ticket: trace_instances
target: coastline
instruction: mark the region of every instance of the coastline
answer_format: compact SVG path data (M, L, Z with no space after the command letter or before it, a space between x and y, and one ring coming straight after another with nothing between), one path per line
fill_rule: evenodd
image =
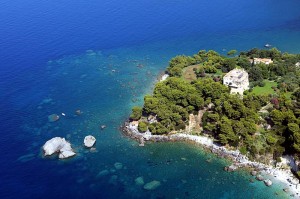
M240 168L248 168L258 173L252 176L258 176L262 175L263 177L261 181L267 186L272 186L266 183L271 179L277 181L285 185L283 189L289 196L298 198L300 195L300 187L299 180L295 177L291 171L291 167L287 168L276 167L258 162L250 161L247 156L241 154L239 150L228 150L223 146L219 146L213 142L213 139L205 136L193 135L187 134L183 132L166 135L153 135L148 131L144 133L140 133L136 127L131 125L129 122L125 122L125 124L121 127L124 135L139 142L139 146L144 146L146 142L176 142L181 141L190 142L198 144L211 152L219 157L228 159L233 162L229 167L225 167L226 171L230 172Z

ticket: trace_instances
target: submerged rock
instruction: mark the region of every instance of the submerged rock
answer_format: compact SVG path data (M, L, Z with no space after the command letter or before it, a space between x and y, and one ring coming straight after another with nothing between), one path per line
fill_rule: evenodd
M118 170L122 169L123 168L123 164L119 162L116 162L114 165L114 167Z
M264 180L265 185L267 186L271 186L272 185L272 181L268 179Z
M101 171L97 174L96 178L97 176L97 178L108 175L110 172L106 169Z
M109 180L109 184L117 185L118 176L116 175L112 175Z
M56 114L52 114L48 116L48 121L50 122L54 122L58 120L59 120L60 117Z
M96 140L96 138L90 135L89 135L85 137L84 140L84 145L89 148L93 146L95 144Z
M144 181L143 177L139 177L135 179L135 184L139 186L144 185Z
M46 142L43 147L44 153L45 156L55 154L53 153L57 153L60 155L58 156L61 160L62 159L74 156L76 154L71 147L71 144L65 140L65 138L58 137L54 137Z
M91 150L89 151L94 152L98 152L96 148L94 147L93 147L89 149Z
M76 116L77 115L81 115L82 113L80 109L79 109L75 111Z
M146 190L153 190L160 186L162 184L158 181L155 180L150 182L146 184L145 184L143 188Z
M40 105L45 104L47 104L53 101L53 99L51 98L47 98L43 99L41 103L40 104Z

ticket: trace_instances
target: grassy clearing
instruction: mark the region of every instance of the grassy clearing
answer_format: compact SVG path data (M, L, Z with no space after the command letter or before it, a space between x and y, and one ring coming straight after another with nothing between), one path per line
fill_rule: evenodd
M197 77L194 71L194 69L198 69L202 66L200 65L193 65L189 66L183 69L183 73L182 77L186 80L190 82L197 79ZM211 77L218 76L222 76L224 74L221 69L217 69L217 72L215 73L206 73L206 76L213 76Z
M194 71L194 69L196 69L200 67L200 65L192 65L190 66L189 66L183 69L183 78L188 81L192 81L197 79L197 77Z
M265 80L264 79L265 85L264 87L255 86L253 89L252 93L256 94L257 95L263 95L274 94L275 92L272 88L273 86L277 87L277 82Z

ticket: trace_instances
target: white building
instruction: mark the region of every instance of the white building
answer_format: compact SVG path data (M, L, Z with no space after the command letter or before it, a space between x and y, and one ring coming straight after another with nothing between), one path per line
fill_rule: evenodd
M269 58L255 58L251 61L253 61L254 65L261 63L268 65L274 62Z
M130 124L131 127L136 127L137 128L139 124L139 121L134 121L130 122Z
M223 84L228 86L231 88L230 93L233 94L237 94L243 95L243 93L244 91L249 89L249 85L248 74L244 69L238 69L236 68L227 73L223 78Z

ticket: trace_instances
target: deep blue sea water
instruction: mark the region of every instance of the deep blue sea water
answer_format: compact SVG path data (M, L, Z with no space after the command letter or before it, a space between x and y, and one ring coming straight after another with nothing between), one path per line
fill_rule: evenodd
M223 167L228 163L204 152L200 147L182 143L160 143L148 144L142 148L135 142L123 136L118 129L129 114L132 106L142 104L143 96L151 91L159 73L166 67L170 58L178 54L192 54L201 49L213 49L223 54L229 49L245 50L255 47L261 47L268 42L280 50L300 54L300 2L296 0L281 1L277 0L255 0L246 2L235 0L222 1L218 0L204 1L179 0L151 1L142 0L138 1L118 0L105 1L93 0L54 0L50 1L42 0L1 0L0 5L0 121L1 130L0 145L0 198L173 198L227 198L289 198L282 190L283 185L278 183L270 188L264 186L261 182L249 183L250 176L246 172L232 173L223 173ZM62 161L54 157L46 158L42 156L41 146L49 139L60 135L70 141L77 154L74 158ZM142 175L145 182L156 180L161 181L161 186L154 191L145 191L142 187L135 185L134 179ZM83 147L83 138L89 134L93 135L97 138L96 151L92 152ZM53 113L63 113L67 115L54 123L48 123L47 116ZM114 165L117 161L123 164L122 170L115 170ZM110 174L100 177L96 175L102 170L108 170ZM73 116L78 108L84 113L79 116ZM104 130L98 128L103 124L108 127Z

